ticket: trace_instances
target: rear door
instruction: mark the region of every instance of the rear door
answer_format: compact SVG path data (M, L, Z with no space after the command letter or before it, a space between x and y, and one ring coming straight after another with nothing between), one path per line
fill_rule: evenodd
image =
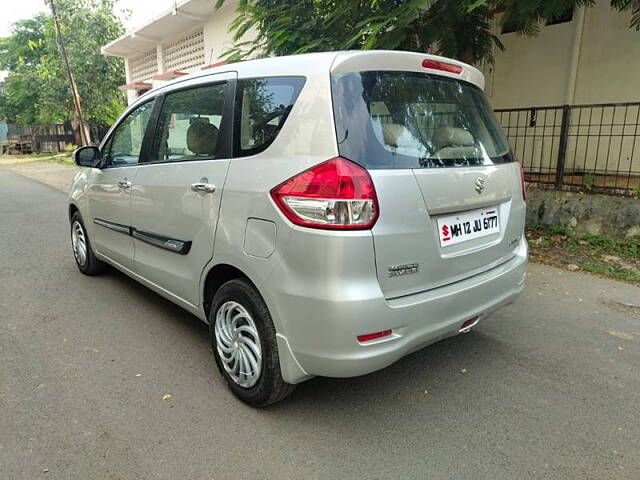
M429 73L394 71L368 71L333 75L333 89L337 136L344 139L339 145L340 155L363 165L369 170L375 185L380 207L380 217L373 230L378 279L385 296L391 298L427 290L462 280L498 265L513 256L522 236L524 221L524 203L520 188L519 169L480 89L473 84Z
M180 90L168 92L163 98L148 162L141 166L132 187L131 219L135 249L135 270L141 276L193 305L199 303L199 283L203 268L212 256L214 240L223 188L230 160L231 142L231 117L235 72L215 75L207 84L188 85Z

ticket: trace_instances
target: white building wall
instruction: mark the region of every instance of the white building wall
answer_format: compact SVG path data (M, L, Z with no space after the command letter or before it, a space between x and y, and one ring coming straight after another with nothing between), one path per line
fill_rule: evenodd
M229 26L238 14L234 11L238 3L234 1L227 1L220 10L216 10L209 18L203 26L205 62L208 65L222 61L221 57L224 52L233 46L233 32L229 32ZM243 38L243 41L248 40L252 40L256 38L256 30L250 29Z
M486 93L495 109L524 108L563 105L640 102L640 33L629 28L630 14L612 11L607 0L599 0L594 8L585 9L582 36L576 35L580 16L577 9L571 22L541 27L540 35L531 38L512 33L498 35L505 46L505 52L495 51L495 65L483 65L487 84ZM567 172L573 172L577 175L594 175L602 183L611 172L640 172L639 105L621 106L574 108L570 116L565 164ZM559 151L562 110L536 110L498 113L501 123L506 129L513 150L528 171L554 176ZM576 75L571 75L572 58L576 61ZM609 176L609 184L614 180Z
M134 55L125 58L127 78L127 83L136 82L150 83L154 88L163 85L167 81L151 79L155 75L170 71L190 72L197 71L204 66L220 62L225 51L233 46L233 33L229 31L229 26L238 14L235 12L238 2L233 0L225 3L221 9L216 10L211 6L211 12L206 19L193 28L174 37L155 44L149 42L148 51ZM127 95L129 104L138 97L137 91L129 91ZM256 38L256 30L251 30L244 35L244 40Z
M574 38L578 24L576 11L571 22L540 27L540 34L533 38L514 33L500 34L497 19L495 30L505 47L504 51L495 48L495 64L482 66L487 82L487 93L494 108L509 108L565 104L570 78L570 68ZM630 14L617 12L611 9L607 0L598 0L596 7L585 9L585 21L581 44L579 46L578 66L574 100L575 104L592 103L627 102L640 100L640 32L629 28Z
M620 13L611 10L608 1L600 0L596 7L586 10L585 25L577 78L575 103L600 103L640 101L640 32L629 28L630 12Z

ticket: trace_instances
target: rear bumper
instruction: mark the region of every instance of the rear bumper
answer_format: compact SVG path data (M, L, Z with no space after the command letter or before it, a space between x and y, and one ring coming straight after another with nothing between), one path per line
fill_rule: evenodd
M514 301L524 288L527 263L527 245L523 238L517 254L507 262L479 275L444 287L391 300L385 300L377 285L360 284L356 289L346 289L343 298L320 299L311 295L305 298L298 295L283 298L287 312L300 312L296 319L287 319L284 334L297 364L303 372L296 378L285 378L294 384L310 376L347 377L365 374L384 368L406 355L436 341L457 334L465 321L476 316L482 317ZM392 336L365 344L357 342L357 335L392 329Z

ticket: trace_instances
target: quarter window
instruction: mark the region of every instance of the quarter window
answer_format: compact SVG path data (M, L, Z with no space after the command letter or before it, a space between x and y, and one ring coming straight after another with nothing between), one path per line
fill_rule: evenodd
M111 138L107 141L106 156L106 162L108 166L119 166L134 165L138 163L146 130L153 107L154 101L149 101L132 111L116 128Z
M215 158L220 144L219 139L219 134L224 108L227 86L227 82L213 85L203 86L168 94L165 98L158 122L156 137L150 158L151 162L181 161L208 158Z
M256 154L266 149L275 139L282 128L305 82L304 77L271 77L267 78L246 79L238 81L238 91L235 120L236 126L235 156L244 156Z

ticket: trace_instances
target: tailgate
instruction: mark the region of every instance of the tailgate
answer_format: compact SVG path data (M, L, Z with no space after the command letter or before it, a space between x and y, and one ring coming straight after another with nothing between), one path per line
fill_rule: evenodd
M380 217L373 229L378 279L385 298L392 298L436 288L475 275L506 261L513 256L521 238L524 226L524 203L520 197L519 172L516 162L497 166L442 169L371 170L370 173L374 181L380 205ZM437 220L449 220L449 226L458 224L457 219L464 221L466 211L480 218L486 213L495 212L498 225L452 244L442 243ZM473 231L473 222L468 228ZM484 186L478 189L478 183Z

